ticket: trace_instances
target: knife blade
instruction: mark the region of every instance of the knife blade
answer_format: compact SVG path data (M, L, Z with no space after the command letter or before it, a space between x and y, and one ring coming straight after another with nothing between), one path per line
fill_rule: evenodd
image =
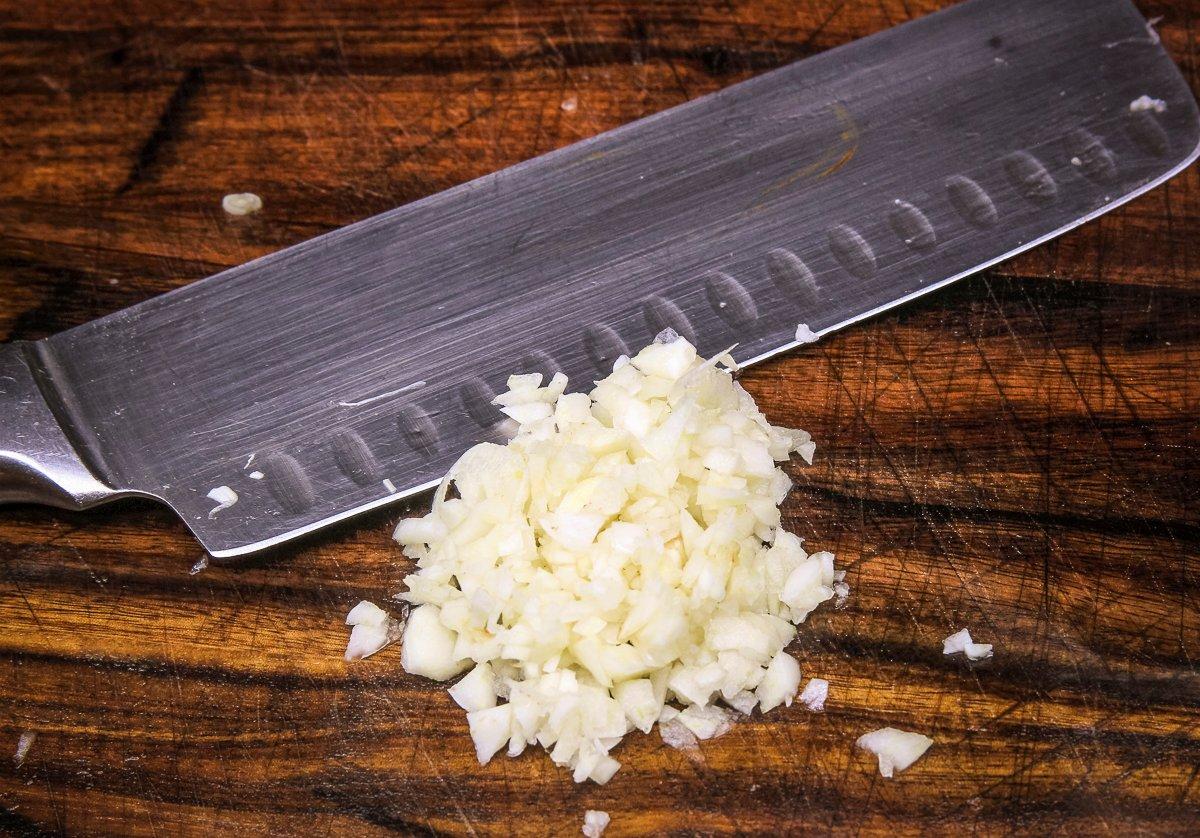
M1144 19L1127 0L973 0L816 56L260 259L35 343L0 345L0 499L85 507L128 494L156 498L174 509L213 557L251 553L429 488L468 445L500 435L492 399L512 370L566 372L577 385L607 372L616 358L672 327L708 354L737 342L738 362L754 363L914 298L1031 247L1130 200L1184 169L1198 154L1200 123L1193 95Z

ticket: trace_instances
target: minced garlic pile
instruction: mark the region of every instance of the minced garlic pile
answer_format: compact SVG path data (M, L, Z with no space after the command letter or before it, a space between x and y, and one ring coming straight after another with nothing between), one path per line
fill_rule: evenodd
M567 393L565 376L515 375L496 402L518 427L508 445L480 444L466 452L445 477L428 516L401 521L394 535L418 565L401 597L414 605L403 633L402 664L408 672L443 681L467 671L449 693L465 710L480 762L504 749L513 757L535 742L558 764L570 767L576 781L607 782L620 765L609 753L634 727L647 732L660 720L689 737L708 738L726 731L736 714L792 703L801 679L798 663L783 650L810 611L833 596L837 575L830 552L806 553L799 538L779 528L779 507L792 483L777 465L795 451L811 463L814 446L808 433L772 427L731 375L732 359L700 360L690 342L666 332L632 359L622 357L590 393ZM387 637L381 614L355 617L360 639Z

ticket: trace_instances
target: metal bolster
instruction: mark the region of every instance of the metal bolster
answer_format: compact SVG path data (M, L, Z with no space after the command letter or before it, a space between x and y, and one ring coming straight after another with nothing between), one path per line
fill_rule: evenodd
M106 484L89 469L64 431L43 394L31 360L35 345L26 341L0 345L0 503L38 503L69 509L83 509L124 494Z

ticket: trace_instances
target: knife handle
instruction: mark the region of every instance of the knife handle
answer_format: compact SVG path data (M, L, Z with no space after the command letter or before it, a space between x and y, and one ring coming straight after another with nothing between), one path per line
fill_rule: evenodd
M35 351L32 342L0 343L0 503L36 503L68 509L83 509L127 493L117 491L98 479L81 458L44 397L30 360Z

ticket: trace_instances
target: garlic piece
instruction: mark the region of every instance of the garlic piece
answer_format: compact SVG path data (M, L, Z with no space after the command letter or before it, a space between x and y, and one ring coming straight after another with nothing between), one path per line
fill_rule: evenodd
M353 627L345 653L345 661L351 661L363 659L379 651L390 643L393 639L393 624L387 613L372 603L364 600L358 603L346 616L346 624Z
M610 816L606 811L588 810L585 813L582 834L590 838L599 838L605 830L610 822Z
M732 728L733 722L731 714L727 711L715 706L701 707L697 705L692 705L682 710L677 719L699 740L705 740L719 737L725 734Z
M495 676L490 665L485 662L476 666L462 678L459 682L449 689L450 696L459 706L468 712L496 707Z
M829 684L826 680L818 678L811 678L799 696L800 702L806 706L810 711L817 712L824 710L824 705L828 695Z
M405 672L438 680L446 680L462 672L470 662L454 655L456 637L454 632L444 626L440 620L440 609L431 605L424 605L414 609L410 614L403 634L401 664Z
M227 486L223 485L212 489L207 493L206 497L219 504L208 513L208 518L213 519L217 513L232 506L238 502L239 497L236 491Z
M467 718L471 736L476 748L477 758L481 765L485 765L509 740L512 734L512 722L513 708L509 703L467 713Z
M760 708L764 713L782 704L791 705L798 690L801 677L799 664L792 656L781 650L771 661L763 677L756 690Z
M648 679L640 678L617 683L612 690L613 697L620 703L627 718L632 726L648 734L663 708L663 701L656 696L652 682Z
M806 323L799 323L795 335L795 340L801 344L806 344L818 341L820 336L813 331Z
M967 658L974 661L991 657L993 653L993 645L977 643L972 640L969 630L965 628L943 639L943 655L949 655L961 652L966 654Z
M23 731L19 736L13 760L15 769L20 769L23 765L29 751L37 737L37 733L33 731Z
M231 216L243 216L258 212L263 208L263 200L257 194L246 192L248 193L234 193L225 195L222 199L222 209Z
M921 734L885 727L860 736L856 742L856 746L877 755L880 774L886 778L891 778L895 772L903 772L924 754L933 743L932 739Z
M1148 95L1144 94L1130 102L1129 107L1129 111L1133 113L1144 112L1164 113L1167 109L1167 103L1163 100L1154 98Z

